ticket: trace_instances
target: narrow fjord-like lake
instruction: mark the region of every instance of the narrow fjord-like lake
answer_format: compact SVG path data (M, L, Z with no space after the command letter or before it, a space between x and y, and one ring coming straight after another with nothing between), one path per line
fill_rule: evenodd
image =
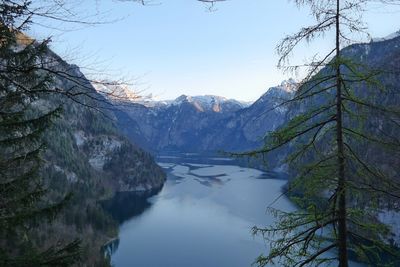
M208 159L206 163L195 163L187 158L165 157L159 157L159 164L168 172L168 178L163 188L157 195L147 199L137 199L130 200L136 203L132 208L132 213L113 211L118 215L121 223L118 247L112 256L112 264L117 267L128 267L132 266L145 267L239 267L250 266L257 256L266 251L267 247L261 237L252 237L251 228L256 225L260 226L270 224L274 218L266 212L266 207L278 197L285 182L255 169L241 167L226 159L220 158ZM273 206L283 210L293 210L293 206L286 198L282 197ZM129 196L120 202L122 209L129 207Z
M224 158L211 158L198 160L194 157L186 157L167 156L158 158L159 165L163 167L168 174L168 178L162 190L156 195L152 197L120 194L115 203L111 203L107 208L112 210L113 215L121 223L119 237L110 247L112 264L116 267L249 267L260 254L267 252L268 246L260 236L253 237L250 230L254 226L266 226L274 222L273 216L266 212L266 207L279 198L272 207L287 211L295 209L286 197L281 197L281 188L286 182L278 173L265 173L255 169L238 166L235 162Z

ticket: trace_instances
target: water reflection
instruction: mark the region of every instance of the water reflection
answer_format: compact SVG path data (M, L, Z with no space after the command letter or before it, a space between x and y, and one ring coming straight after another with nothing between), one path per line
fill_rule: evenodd
M268 253L269 247L261 236L251 236L251 228L256 225L260 226L271 225L275 220L271 214L265 212L265 208L272 203L274 208L285 211L293 211L295 208L289 200L281 196L281 189L285 182L278 174L262 172L255 169L241 167L232 163L216 164L212 161L200 162L191 160L176 162L175 158L158 162L168 173L166 183L160 193L149 199L148 197L155 193L119 193L110 201L104 204L116 220L121 223L119 240L109 244L105 251L111 255L111 265L118 267L144 266L148 267L250 267L258 255Z
M250 266L257 256L266 251L266 246L261 237L252 237L250 227L272 223L274 218L264 212L266 206L274 200L280 193L280 188L285 182L281 180L272 179L268 180L261 176L265 173L258 170L241 167L225 160L223 164L216 164L215 159L196 161L194 159L176 162L174 157L158 161L168 174L168 179L162 191L148 200L145 196L141 198L125 199L118 197L116 203L127 208L127 201L133 201L142 203L142 209L136 209L136 215L124 223L120 229L120 241L118 249L112 256L112 265L119 267L139 266L154 267L229 267L239 267ZM285 210L293 209L291 203L282 198L279 207ZM114 213L120 210L115 206ZM138 206L137 202L134 207Z
M162 188L143 192L117 192L114 197L108 200L102 201L101 205L102 205L105 210L110 213L114 220L121 224L130 219L141 214L151 207L151 203L148 199L152 196L158 193Z

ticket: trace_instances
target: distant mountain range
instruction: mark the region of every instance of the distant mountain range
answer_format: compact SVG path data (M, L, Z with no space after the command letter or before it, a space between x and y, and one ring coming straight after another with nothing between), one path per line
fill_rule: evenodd
M280 104L296 95L297 83L293 80L288 80L277 86L271 88L255 102L249 105L244 104L237 101L215 96L196 96L192 97L183 95L172 101L153 102L125 101L120 107L120 111L115 112L119 127L130 139L148 150L158 152L172 151L185 152L247 151L259 148L263 145L265 134L278 128L292 118L326 102L326 95L321 95L308 99L282 106ZM362 71L379 70L374 77L378 82L379 86L372 87L364 83L356 83L352 84L353 93L359 98L381 107L400 107L400 96L399 92L400 76L400 31L385 38L374 39L370 42L350 45L342 50L342 54L357 64L356 71ZM372 143L354 142L353 148L363 161L378 167L394 179L399 179L400 167L400 150L389 151L384 147ZM369 110L365 114L365 121L356 120L347 114L343 120L350 125L356 125L364 133L381 138L391 138L397 143L400 135L399 122L388 123L388 116L378 110ZM308 136L289 143L287 147L268 155L265 160L268 164L267 168L279 169L289 173L291 177L296 177L298 170L295 164L286 165L283 161L293 148L307 142L313 136ZM392 226L392 239L395 244L400 244L400 233L397 220L399 214L390 209L394 205L391 200L381 202L382 212L375 217L381 221ZM331 149L328 141L320 139L322 149ZM304 157L298 165L306 164L311 158ZM319 73L324 74L330 73L331 69L323 68ZM350 106L353 112L361 112L354 107ZM121 102L113 98L116 105Z
M262 144L264 134L278 127L284 121L286 109L278 106L281 102L290 99L293 95L297 86L296 82L291 79L271 88L255 102L251 104L218 96L209 95L201 96L189 96L183 95L171 101L145 101L139 98L133 100L111 99L120 109L115 113L119 121L119 126L132 141L151 151L210 152L223 151L239 151L245 149L256 148ZM122 90L127 88L119 88Z
M139 98L126 87L109 84L96 84L92 86L76 66L68 64L49 50L49 57L56 62L55 69L74 77L80 77L84 88L95 98L116 104L118 109L113 111L103 111L111 118L117 119L115 123L94 109L88 109L68 99L60 98L51 98L43 100L38 106L64 104L64 112L46 136L49 149L46 151L43 175L49 186L52 197L56 198L68 191L73 191L75 199L67 211L62 214L58 227L63 227L65 235L78 236L87 235L87 240L93 240L92 244L84 244L92 248L90 253L97 254L97 248L115 234L115 228L99 207L98 200L110 197L117 191L142 191L161 187L166 178L160 167L156 165L151 155L141 148L153 152L166 152L170 151L191 152L242 151L258 148L263 145L265 133L278 128L296 114L300 113L309 103L304 102L296 105L280 106L282 102L291 99L296 93L298 85L294 80L283 81L280 85L268 89L258 100L251 104L216 96L189 96L183 95L172 101L155 101L150 97ZM400 85L400 36L396 34L389 37L363 44L356 44L343 49L343 53L357 59L370 66L383 66L395 71L380 76L381 81L394 87ZM377 162L394 173L399 173L400 155L388 155L381 151L377 153L371 148L362 148L369 160ZM396 103L400 107L400 97L398 93L389 95L375 95L375 101L383 105ZM54 80L58 87L67 89L75 86L66 78L59 77ZM276 164L288 151L281 151L269 159ZM105 92L114 92L113 97L105 98L94 90ZM380 126L396 137L400 134L393 129L386 129L383 121ZM367 123L367 130L378 130ZM361 87L360 92L368 93L368 88ZM400 241L400 233L395 237Z
M142 147L152 152L169 151L194 152L240 151L258 148L263 144L264 135L269 131L274 130L296 113L300 106L278 106L282 102L291 98L296 93L297 83L291 79L277 86L270 88L255 103L246 103L217 96L189 96L183 95L174 100L168 101L155 101L150 98L120 99L110 99L119 106L119 111L115 112L120 129L133 141ZM400 33L396 32L385 38L375 39L368 43L355 44L343 49L343 53L358 60L364 61L369 65L378 67L387 62L395 62L399 55Z

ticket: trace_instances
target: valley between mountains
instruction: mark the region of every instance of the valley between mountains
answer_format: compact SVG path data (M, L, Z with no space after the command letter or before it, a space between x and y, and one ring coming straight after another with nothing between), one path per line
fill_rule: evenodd
M137 96L127 87L110 83L97 84L87 79L78 66L69 64L48 48L45 52L45 66L54 72L53 82L61 93L32 100L33 114L60 106L63 110L50 128L46 130L46 148L40 173L48 192L47 201L57 201L72 192L71 200L52 224L42 224L32 236L32 244L41 248L54 241L82 239L83 266L106 266L113 262L118 267L129 266L133 263L146 267L153 248L164 251L159 258L154 258L151 266L185 267L203 251L222 253L204 261L196 261L197 266L241 266L257 257L256 252L262 253L266 245L263 241L251 239L251 227L272 221L272 215L266 216L263 212L268 204L282 197L281 209L289 211L299 208L292 201L305 193L304 187L289 191L300 171L299 166L285 160L295 149L306 144L307 139L314 138L311 134L261 157L251 158L246 157L232 158L230 153L250 152L261 148L267 143L266 134L280 129L292 119L305 111L326 103L328 98L322 96L314 99L291 102L305 86L291 78L268 90L258 99L251 103L211 95L199 96L182 95L174 100L157 101ZM348 46L341 51L347 57L377 69L383 69L376 78L387 88L398 89L400 82L399 72L393 71L400 67L400 36L394 35L390 38ZM378 165L396 181L400 172L400 152L388 152L385 148L356 144L355 152L364 156L362 160ZM380 200L380 211L371 215L372 220L383 224L390 230L386 243L398 248L400 241L398 203L389 197ZM384 116L368 113L359 128L371 135L384 132L395 141L400 134L399 129L387 123ZM400 95L393 90L386 94L377 93L361 82L353 90L358 97L368 97L371 102L384 107L400 106ZM194 248L171 260L169 256L174 251L185 250L194 239L200 241ZM323 136L314 135L324 152L330 149ZM300 163L306 166L313 159L313 155L305 155ZM360 123L349 116L345 122L354 126ZM233 251L237 251L235 262L228 260ZM214 227L219 228L218 238L214 237ZM325 74L330 71L323 67L318 74ZM324 198L325 190L317 193ZM174 238L180 242L168 244ZM132 248L142 253L131 253ZM350 107L352 113L359 111ZM357 262L363 259L353 258ZM209 240L214 240L212 247Z
M291 79L267 90L259 99L252 103L246 103L213 95L199 96L190 96L182 95L174 100L166 101L155 101L150 98L137 98L129 99L129 89L122 87L102 88L102 91L113 91L124 98L123 102L118 98L108 98L119 109L114 111L118 129L126 135L128 139L142 147L154 155L179 155L184 152L186 160L191 155L217 155L221 157L225 156L224 152L246 152L262 147L265 141L265 134L278 129L292 118L311 107L325 102L325 98L318 98L312 102L306 100L295 103L289 101L295 97L299 84ZM361 44L355 44L343 49L343 53L348 57L367 65L382 69L389 70L397 69L400 63L400 37L394 34L392 37ZM289 176L289 180L282 190L285 191L299 171L296 166L284 161L288 154L302 143L291 143L288 147L275 151L264 158L254 159L251 166L268 171L282 172ZM356 148L358 152L365 154L365 160L378 164L386 171L395 177L400 171L400 157L397 153L391 155L384 149L373 147L360 147ZM387 224L391 229L391 244L400 244L400 232L398 226L398 213L394 211L398 205L388 198L386 202L381 203L382 207L381 212L374 215L375 219ZM400 102L399 94L374 94L368 86L360 84L355 90L360 96L371 95L373 102L383 106L398 106ZM364 131L371 133L376 132L378 126L380 130L387 132L394 136L398 136L399 132L384 123L384 116L381 121L374 119L361 126ZM400 75L396 72L385 72L379 76L379 81L389 88L397 88L400 81ZM239 159L240 164L246 164L247 160ZM302 194L301 189L291 194ZM169 169L175 165L163 165ZM172 169L172 174L176 176L177 172ZM328 71L322 68L321 73Z
M331 267L400 267L400 59L399 0L295 0L291 1L163 0L68 1L64 0L1 0L0 5L0 267ZM371 38L388 34L397 31L383 38Z

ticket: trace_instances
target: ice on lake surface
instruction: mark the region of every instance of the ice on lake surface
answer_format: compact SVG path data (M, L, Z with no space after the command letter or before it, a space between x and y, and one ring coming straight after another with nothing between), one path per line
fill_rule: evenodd
M177 164L171 163L157 163L160 167L165 168L171 168L175 166Z
M252 177L253 178L260 176L264 173L263 172L255 169L245 168L237 166L229 165L213 165L215 166L210 166L204 167L194 170L190 172L196 175L207 176L217 176L221 175L234 176L238 178Z

